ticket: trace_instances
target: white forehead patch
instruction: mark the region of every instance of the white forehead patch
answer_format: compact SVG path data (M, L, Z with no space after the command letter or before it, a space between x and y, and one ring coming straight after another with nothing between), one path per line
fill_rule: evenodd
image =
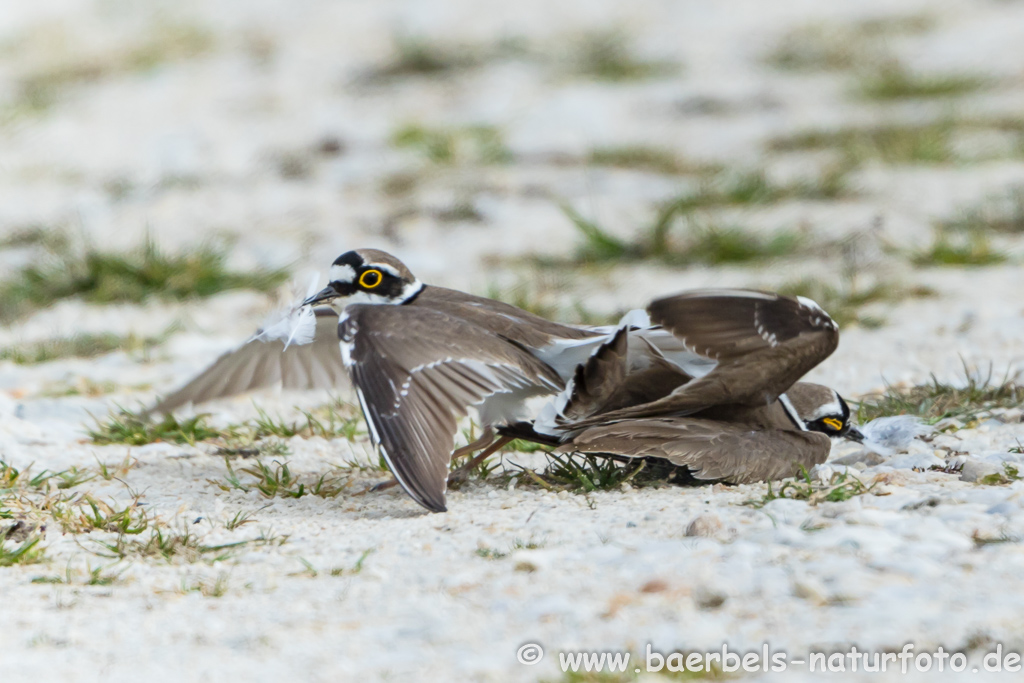
M378 269L384 272L389 274L394 277L401 277L400 273L396 269L391 266L386 264L371 263L366 266Z
M350 283L354 282L356 273L352 267L346 264L337 264L332 266L329 272L329 280L332 282L337 282Z

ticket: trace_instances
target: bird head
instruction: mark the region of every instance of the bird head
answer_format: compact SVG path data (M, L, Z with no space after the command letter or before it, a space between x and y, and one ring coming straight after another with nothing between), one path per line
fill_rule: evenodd
M425 287L400 260L385 252L372 249L362 249L347 252L338 257L333 263L329 273L330 281L326 287L304 301L303 305L328 304L340 313L346 306L357 303L361 304L394 305L408 303Z
M820 432L832 437L840 437L859 442L863 442L864 436L856 427L851 416L851 411L847 403L837 392L826 386L805 382L801 382L792 386L785 394L795 411L808 430Z

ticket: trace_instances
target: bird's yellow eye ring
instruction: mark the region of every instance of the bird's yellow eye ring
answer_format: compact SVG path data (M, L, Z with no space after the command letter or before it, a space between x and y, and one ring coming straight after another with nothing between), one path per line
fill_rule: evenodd
M841 431L843 426L843 422L838 419L834 418L825 418L821 421L825 424L831 427L837 431Z
M358 281L361 286L366 289L373 289L380 285L383 280L383 277L381 271L374 269L363 271Z

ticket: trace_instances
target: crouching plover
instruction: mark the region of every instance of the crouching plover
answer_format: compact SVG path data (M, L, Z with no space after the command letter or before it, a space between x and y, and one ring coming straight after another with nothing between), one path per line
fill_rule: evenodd
M791 476L826 460L833 436L859 441L863 438L852 422L850 407L834 390L821 385L796 381L830 355L838 344L838 325L811 300L745 290L707 290L690 292L654 301L647 309L651 324L668 330L694 353L713 362L706 374L698 376L668 365L661 380L661 391L644 401L635 400L649 379L629 371L629 348L638 341L623 328L579 367L566 388L533 425L514 425L505 432L556 444L561 452L599 453L630 457L659 457L687 467L695 477L741 483Z

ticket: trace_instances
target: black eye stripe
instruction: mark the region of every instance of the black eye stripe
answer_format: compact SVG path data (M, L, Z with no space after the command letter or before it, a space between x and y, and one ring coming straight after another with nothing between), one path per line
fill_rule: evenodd
M358 280L359 284L363 287L369 289L373 289L381 285L385 278L384 273L380 270L373 267L362 272Z

